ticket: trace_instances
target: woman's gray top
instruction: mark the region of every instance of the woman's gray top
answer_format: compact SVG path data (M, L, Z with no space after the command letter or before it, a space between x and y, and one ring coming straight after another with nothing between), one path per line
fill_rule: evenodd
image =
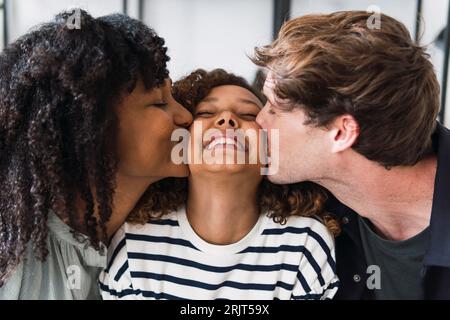
M0 289L0 300L33 299L100 299L98 287L98 276L102 269L106 267L106 249L101 253L92 247L78 241L74 238L70 227L63 222L56 214L50 213L48 221L49 232L47 241L49 253L44 263L36 258L31 245L29 245L22 261Z

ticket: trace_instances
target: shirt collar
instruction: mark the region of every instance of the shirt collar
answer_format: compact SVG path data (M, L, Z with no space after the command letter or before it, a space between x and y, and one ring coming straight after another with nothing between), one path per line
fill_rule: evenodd
M435 266L450 267L450 131L438 122L435 131L432 137L434 151L437 156L437 166L430 223L430 230L431 236L430 244L424 258L424 264L428 266ZM331 195L328 204L327 209L337 215L341 220L346 219L342 226L343 229L354 241L359 242L359 235L357 231L357 213L351 209L339 202L335 197Z
M434 150L437 155L437 169L434 190L432 210L430 223L431 241L429 248L425 256L424 261L424 265L433 265L437 266L450 267L450 130L438 123L436 130L433 136L433 144Z

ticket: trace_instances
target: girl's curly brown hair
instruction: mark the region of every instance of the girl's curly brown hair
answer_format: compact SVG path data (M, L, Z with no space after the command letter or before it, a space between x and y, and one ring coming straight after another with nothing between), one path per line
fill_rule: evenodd
M132 91L138 78L142 78L147 89L162 85L168 74L166 66L168 60L164 40L141 22L119 14L111 15L96 19L80 9L80 29L69 29L67 22L73 12L62 12L53 21L42 25L15 41L0 54L0 286L20 262L27 246L31 246L39 259L44 260L48 253L46 241L48 232L47 223L48 214L51 210L67 221L77 235L84 233L95 248L100 249L100 242L106 238L106 223L111 215L117 160L115 145L118 127L114 108L125 94ZM78 195L86 205L84 215L80 216L75 207L75 199ZM95 208L99 216L94 215Z
M339 235L340 229L337 220L330 214L325 211L325 203L328 197L327 191L320 186L311 182L307 182L285 185L279 185L271 183L267 179L263 179L258 190L259 211L267 213L277 223L285 224L289 216L317 217L325 224L332 234ZM142 224L153 219L158 219L185 204L187 200L188 187L187 178L168 178L153 184L146 192L134 210L128 218L129 222ZM210 93L213 88L224 85L234 85L242 87L250 91L264 103L264 97L243 78L219 68L209 72L199 69L174 83L173 90L174 97L189 110L193 113L196 106Z

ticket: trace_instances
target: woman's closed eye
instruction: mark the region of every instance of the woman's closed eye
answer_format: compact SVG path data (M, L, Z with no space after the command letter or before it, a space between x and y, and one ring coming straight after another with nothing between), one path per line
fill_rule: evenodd
M148 104L147 106L150 107L164 108L167 107L168 103L163 101L159 102L153 102Z

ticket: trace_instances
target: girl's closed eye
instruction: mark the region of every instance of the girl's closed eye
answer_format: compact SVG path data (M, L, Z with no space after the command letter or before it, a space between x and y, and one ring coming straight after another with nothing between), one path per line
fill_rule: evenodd
M209 117L214 115L215 114L211 111L204 110L200 111L199 111L195 113L195 117Z
M238 115L245 120L250 121L255 121L257 116L257 114L253 113L246 113Z

